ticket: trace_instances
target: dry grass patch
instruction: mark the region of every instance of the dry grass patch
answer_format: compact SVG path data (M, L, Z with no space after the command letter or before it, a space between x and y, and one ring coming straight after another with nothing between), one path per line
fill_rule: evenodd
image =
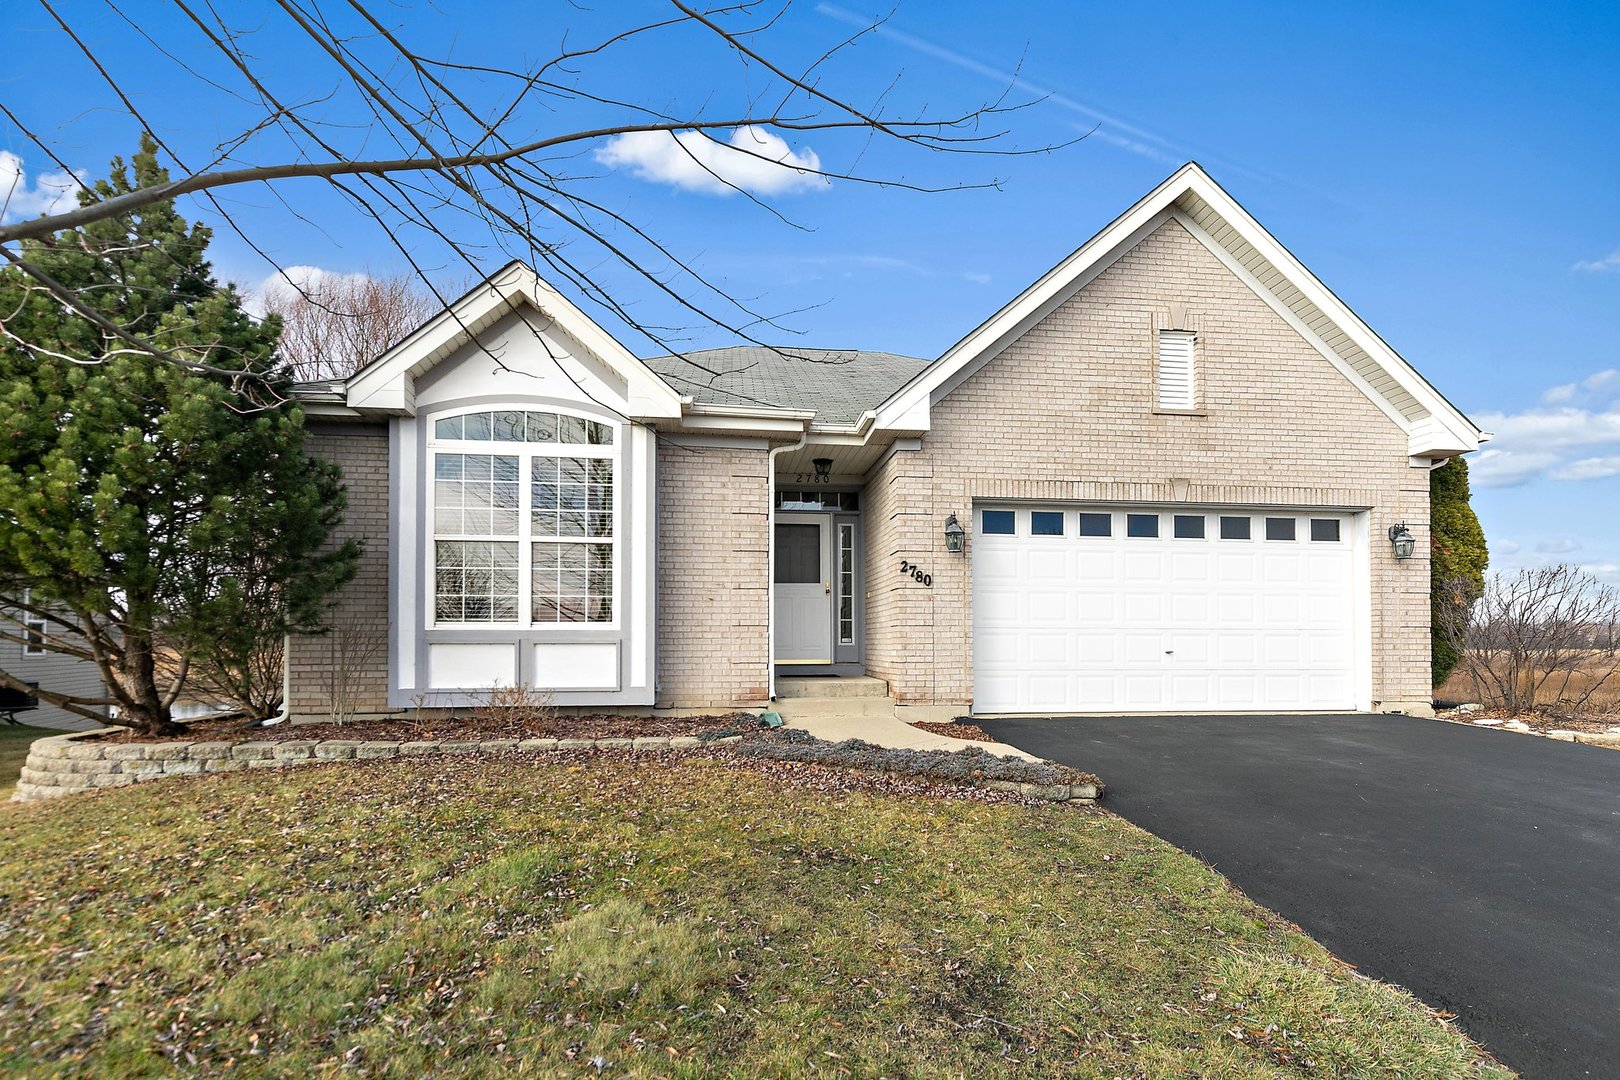
M1454 1077L1508 1076L1451 1027L1396 989L1361 978L1190 857L1107 813L1024 803L839 789L815 766L784 783L780 765L705 757L601 754L583 758L431 759L226 775L20 807L0 819L0 1072L16 1075L283 1075L810 1076Z

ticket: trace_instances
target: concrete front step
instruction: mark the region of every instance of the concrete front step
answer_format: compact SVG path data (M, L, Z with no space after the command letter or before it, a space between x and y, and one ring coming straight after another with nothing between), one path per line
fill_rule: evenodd
M797 698L816 698L821 699L844 698L876 698L885 699L889 696L885 680L864 676L841 677L833 676L785 677L779 676L776 680L776 695L778 699Z
M801 697L780 699L774 703L774 708L782 717L786 725L792 727L797 720L821 718L868 719L894 719L894 702L886 697Z

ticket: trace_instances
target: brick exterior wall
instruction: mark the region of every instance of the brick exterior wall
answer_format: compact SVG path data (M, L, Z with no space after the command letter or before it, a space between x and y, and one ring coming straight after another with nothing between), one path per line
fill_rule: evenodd
M335 542L354 537L364 545L357 575L338 594L330 633L292 638L288 653L292 716L327 720L339 712L358 715L387 713L389 598L389 519L388 434L386 426L312 426L307 448L310 455L335 462L342 469L347 492L347 511Z
M972 700L972 613L968 555L945 553L941 523L954 511L972 534L969 512L977 500L1014 499L1211 504L1370 507L1374 703L1426 706L1430 696L1429 660L1428 473L1409 466L1405 433L1177 222L1167 222L933 408L931 429L919 451L896 453L868 479L866 670L888 681L898 701L962 705ZM1185 307L1203 342L1198 366L1204 415L1154 414L1155 333L1173 306ZM1414 558L1397 564L1382 537L1393 523L1411 524L1419 540ZM932 568L934 587L928 590L892 571L902 557Z
M762 704L768 697L768 538L769 462L766 450L673 445L662 439L658 448L657 639L657 706L679 708Z

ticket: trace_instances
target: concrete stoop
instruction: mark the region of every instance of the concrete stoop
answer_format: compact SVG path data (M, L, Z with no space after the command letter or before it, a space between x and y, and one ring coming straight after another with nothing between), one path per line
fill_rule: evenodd
M778 699L837 699L888 698L888 689L886 681L868 676L847 677L825 676L799 677L780 677L776 678L776 695Z
M776 680L776 701L773 707L791 727L794 722L826 719L853 720L890 718L894 716L895 703L888 695L887 683L880 679L862 676L856 677L780 677Z
M799 728L820 739L834 743L853 738L886 747L954 751L975 747L997 755L1010 755L1038 761L1042 759L1006 744L970 742L910 727L909 720L948 720L961 710L949 707L896 706L885 681L869 677L779 677L776 681L777 698L771 707L780 714L786 727Z

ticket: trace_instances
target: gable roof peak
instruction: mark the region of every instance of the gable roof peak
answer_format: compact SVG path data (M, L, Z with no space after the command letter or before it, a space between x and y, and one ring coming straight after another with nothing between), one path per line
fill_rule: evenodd
M940 359L894 394L877 412L876 427L892 431L919 432L929 430L931 406L1080 290L1127 251L1168 221L1175 220L1222 262L1408 434L1412 457L1447 457L1476 450L1486 436L1282 245L1195 161L1187 162L1003 307L945 352Z

